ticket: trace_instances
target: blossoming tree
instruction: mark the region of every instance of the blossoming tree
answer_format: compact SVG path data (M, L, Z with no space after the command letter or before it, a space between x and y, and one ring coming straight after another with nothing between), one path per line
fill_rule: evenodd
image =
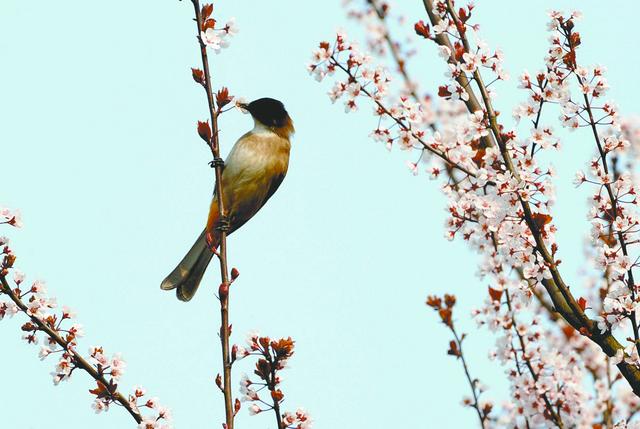
M640 409L640 335L636 313L640 290L633 277L638 263L639 223L637 211L635 161L640 140L640 127L620 114L615 104L605 98L608 88L604 67L586 65L581 59L580 13L549 12L549 43L534 74L523 72L516 81L523 98L511 106L497 105L494 86L510 84L502 52L481 40L474 4L457 4L452 0L422 0L424 14L410 22L400 20L400 27L411 31L414 46L410 47L392 34L390 21L399 18L386 0L346 0L347 15L365 28L367 36L363 50L342 31L315 49L308 70L317 81L332 80L328 93L331 102L343 102L346 113L365 107L373 110L371 138L391 150L397 147L413 158L406 163L411 175L426 174L436 181L447 201L446 237L464 241L478 256L478 273L489 286L485 299L472 314L479 327L496 335L491 357L504 368L511 392L508 401L498 404L488 398L485 386L473 372L473 360L464 345L467 337L459 323L458 296L428 296L425 303L451 336L446 352L458 361L469 385L463 404L473 410L480 428L639 428L635 417ZM171 413L139 385L125 391L119 384L126 365L119 353L109 355L102 346L92 346L83 354L78 343L85 332L68 307L59 308L42 281L27 282L7 237L0 237L0 317L23 317L23 340L38 345L41 360L56 360L52 378L55 385L70 379L73 373L84 372L96 382L90 393L96 413L120 406L141 429L170 428ZM240 272L229 266L224 228L217 256L221 274L215 310L220 312L219 335L223 369L210 377L222 394L223 428L232 429L244 402L250 415L269 416L277 428L310 429L312 421L306 410L284 411L281 373L294 353L294 340L249 333L245 347L233 343L229 300ZM575 185L590 188L590 239L585 250L590 260L588 293L581 295L569 285L560 257L553 209L556 175L551 163L558 154L561 142L552 125L573 130L593 146L593 156L576 175ZM197 123L197 132L211 150L215 177L219 180L225 163L221 160L218 121L233 106L234 98L225 86L215 90L209 55L223 50L238 29L233 18L220 26L212 5L192 0L201 64L191 69L191 75L206 95L208 119ZM406 66L417 51L439 57L448 70L440 86L424 90ZM0 208L0 226L21 228L20 212ZM233 371L236 360L255 357L254 375L237 377ZM508 108L519 125L509 129L499 108ZM217 179L217 195L225 193Z
M320 42L307 69L317 81L333 80L328 96L332 102L343 101L347 113L369 104L375 116L371 137L385 146L418 153L407 165L414 175L423 170L438 182L448 201L447 237L466 241L480 256L479 274L491 283L484 303L473 313L477 322L497 335L493 357L505 367L511 387L511 400L499 408L482 397L483 385L471 375L468 356L463 353L464 334L460 333L454 317L456 296L430 297L426 301L453 335L447 352L461 361L472 395L463 402L476 411L480 427L636 427L631 418L638 412L640 389L640 344L636 312L639 290L633 274L638 262L638 219L632 143L638 137L634 123L624 120L614 103L605 99L608 86L602 67L583 65L579 55L582 42L578 28L580 13L549 12L549 46L536 74L523 73L518 79L524 101L512 107L514 119L523 126L511 129L505 126L494 99L493 86L508 79L502 53L481 40L472 4L454 4L454 0L424 0L424 18L412 22L417 49L431 49L447 66L446 78L436 90L439 103L420 91L419 82L411 77L405 65L412 53L391 34L389 22L396 16L386 0L347 1L348 14L367 28L366 50L340 32L332 40ZM560 146L550 121L558 117L561 127L590 130L595 155L576 176L576 185L592 187L589 215L592 225L588 250L593 262L590 296L577 296L564 279L553 217L555 172L548 161ZM392 81L401 81L400 89L391 86ZM383 66L390 59L393 69Z

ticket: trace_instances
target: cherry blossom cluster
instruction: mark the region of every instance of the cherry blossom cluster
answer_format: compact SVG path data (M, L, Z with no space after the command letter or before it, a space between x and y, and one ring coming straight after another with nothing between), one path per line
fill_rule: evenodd
M589 162L586 172L579 171L576 176L576 185L587 183L593 187L589 216L592 225L591 236L596 265L605 275L606 288L598 323L601 332L618 328L622 323L626 329L630 321L633 337L623 353L620 349L618 358L634 364L638 363L638 348L635 344L639 338L636 316L636 312L639 304L638 289L633 277L633 270L637 265L638 254L635 245L640 238L640 218L637 207L636 184L632 175L617 166L619 159L627 156L631 145L624 134L632 134L627 125L627 133L622 131L622 122L616 104L604 99L609 86L605 77L605 69L600 66L583 67L578 62L577 51L581 43L580 33L575 30L575 22L581 15L575 12L569 15L556 11L551 11L549 27L552 34L546 62L549 73L562 78L564 82L563 97L558 99L562 109L561 119L564 126L573 129L584 127L592 131L596 156ZM571 92L570 78L577 85L578 91Z
M498 427L507 427L517 421L524 426L539 427L557 427L559 422L569 427L592 427L602 421L602 427L611 427L613 422L626 421L640 411L640 400L616 372L617 358L605 358L597 345L560 320L555 324L545 324L544 319L548 314L537 304L532 291L525 282L506 280L502 283L489 288L489 294L482 306L472 313L479 326L484 326L497 335L496 346L489 356L506 368L512 391L512 400L504 403L496 421ZM553 405L555 415L549 411L549 404Z
M165 408L160 406L155 398L140 402L145 393L144 389L138 388L127 398L119 393L117 384L124 372L126 365L119 352L109 357L100 346L90 347L87 359L78 352L78 339L84 336L83 326L76 322L76 314L70 309L63 306L59 312L56 298L49 296L44 282L37 280L27 284L25 274L14 266L16 257L9 245L9 240L5 237L0 237L0 246L2 250L2 261L0 267L0 297L7 297L6 301L0 301L0 320L22 313L30 320L22 325L23 339L30 344L40 345L38 356L42 360L56 358L56 363L51 376L55 385L70 379L74 371L78 369L85 371L96 380L97 387L89 391L94 397L92 408L98 413L108 410L111 404L123 405L139 424L140 429L170 429L168 422L171 418L169 411ZM147 408L151 412L143 416L140 409ZM19 222L7 222L7 224L18 227ZM4 210L3 213L15 213ZM10 219L16 219L13 214Z
M511 388L511 401L503 406L503 414L499 417L503 421L517 421L524 426L539 427L554 427L562 425L569 427L585 427L595 421L597 416L592 412L593 407L584 406L593 399L585 387L584 381L588 376L581 359L574 349L557 347L550 339L557 338L557 332L545 330L540 316L531 310L532 293L526 281L515 281L504 278L502 284L489 288L488 298L479 309L474 311L474 316L479 326L485 326L497 335L496 346L491 352L490 357L505 367Z
M490 50L486 44L480 40L477 34L478 26L469 23L474 7L470 2L465 8L461 8L456 13L456 20L451 14L446 1L436 1L432 12L439 17L439 23L432 28L421 20L415 24L414 29L418 35L435 42L438 36L445 34L450 35L456 39L451 47L438 44L439 55L448 61L449 69L446 74L452 80L446 85L440 86L439 91L440 96L468 101L469 95L467 89L461 86L457 79L462 74L472 80L477 79L473 74L480 69L491 73L493 80L487 87L497 80L509 80L509 74L503 69L503 53L499 50ZM473 49L466 46L461 36L465 36L467 32L475 34L478 40Z
M601 68L594 68L593 75L588 88L581 82L581 86L587 105L575 108L576 103L571 100L569 87L566 78L571 72L563 69L575 66L575 55L559 54L558 43L552 38L552 47L546 60L547 73L539 72L533 80L526 72L521 78L521 87L529 91L530 95L529 102L516 109L516 118L529 117L534 125L529 140L531 159L535 151L536 145L540 148L558 147L558 142L550 127L540 125L541 111L544 102L555 102L563 105L563 115L561 119L565 126L574 127L575 117L568 117L566 112L572 110L582 119L588 115L592 120L586 125L615 125L615 110L610 103L602 105L603 118L593 120L588 104L603 94L607 86L601 75ZM541 361L550 361L544 357L556 355L560 359L569 356L577 362L581 361L593 373L595 387L599 387L596 398L600 411L607 415L611 416L613 407L605 412L602 404L625 403L621 400L612 400L601 394L603 381L609 377L603 377L601 368L606 367L606 374L609 374L609 366L624 361L636 363L637 354L632 343L626 347L626 353L619 349L615 357L608 359L588 340L567 326L571 333L573 348L567 347L564 341L561 353L547 346L546 350L540 347L534 354L539 354ZM601 201L607 196L607 187L612 187L615 195L620 198L621 204L635 204L635 191L629 179L622 176L612 185L607 185L606 174L600 166L603 158L592 161L593 168L601 172L595 176L601 178L599 192L594 197L594 201ZM628 145L622 142L620 137L609 134L603 137L605 152L625 149ZM569 366L576 368L574 361L562 363L556 359L551 359L557 363L549 369L549 373L563 375L562 371ZM604 236L610 237L617 230L608 224L606 228L593 226L598 241ZM612 206L606 203L600 207L599 220L611 219ZM526 266L519 265L511 259L504 259L509 265L524 268L523 276L531 282L533 273L528 271ZM547 214L533 214L537 228L551 220ZM583 420L585 425L596 420L588 414L569 416L572 421ZM525 291L527 296L531 296L531 283L521 284L514 291ZM623 259L617 270L618 275L629 272L628 263ZM616 261L609 260L604 262L600 259L602 268L606 266L616 271ZM569 396L579 398L571 409L575 409L580 402L586 400L586 396L573 393ZM558 336L547 331L542 337L549 343ZM572 385L567 379L561 380L556 384L565 387ZM583 311L586 309L587 303L582 297L578 302ZM579 42L579 36L567 36L567 38L573 37L573 43ZM524 385L520 380L511 384L513 386L520 386ZM633 230L628 224L623 236ZM558 416L566 421L568 416L563 416L563 408ZM518 163L520 175L524 169L522 163ZM633 226L637 225L635 217L629 220ZM621 284L618 284L618 288L614 288L614 294L619 293ZM514 315L512 322L507 319L507 324L516 324ZM625 417L624 413L616 412L617 417ZM583 376L576 374L576 380L583 380ZM524 322L525 326L532 326L536 323ZM503 281L502 286L509 285L510 281ZM507 267L492 270L497 273ZM630 404L628 408L633 409L638 405ZM629 289L625 288L625 295L629 295ZM553 241L550 247L555 254ZM525 361L526 356L522 356L519 361ZM529 336L529 342L536 337ZM575 351L580 351L580 356L576 355ZM514 395L515 397L525 397L522 395ZM575 13L572 18L579 16ZM566 46L572 45L567 41ZM511 344L510 340L504 344ZM528 343L521 340L521 344ZM527 355L531 352L527 348ZM565 106L572 105L571 109ZM567 377L572 375L564 373ZM575 379L573 386L577 385ZM550 171L549 177L553 177ZM606 254L608 250L600 254ZM523 314L520 310L517 314ZM605 298L605 309L607 302Z
M480 268L480 274L500 274L502 262L522 270L526 278L538 282L551 276L546 261L537 253L535 232L551 250L552 255L556 253L555 231L549 211L554 201L553 168L539 166L537 160L530 155L532 145L539 144L544 149L558 147L557 141L549 126L534 130L529 138L520 138L515 131L501 130L498 136L491 127L491 115L486 106L469 104L468 109L474 109L455 133L445 136L445 140L454 141L466 150L465 158L475 164L475 176L469 176L466 181L445 186L444 190L450 199L449 205L448 236L451 240L459 234L486 257ZM418 23L415 30L427 39L436 41L437 36L443 34L456 35L452 50L440 43L437 48L448 61L447 83L440 87L439 95L446 99L457 98L468 102L471 94L470 86L474 81L486 91L487 101L491 101L493 95L482 82L481 69L495 76L493 81L507 79L502 64L503 57L499 50L492 52L481 42L472 47L463 35L477 32L477 28L469 23L473 7L461 8L454 19L444 2L434 2L434 12L441 20L432 30L426 24ZM524 206L531 212L529 222L523 222ZM468 82L464 88L460 82Z
M511 172L505 169L498 148L483 147L482 139L489 135L487 116L481 110L461 115L440 132L430 133L426 129L429 124L422 113L422 106L402 96L395 104L387 105L383 97L387 87L379 88L380 81L368 79L370 69L366 65L371 61L368 55L361 53L339 33L333 47L324 41L314 55L314 60L309 69L319 80L339 69L346 73L347 79L336 83L329 97L336 99L347 93L346 107L357 105L355 99L363 95L373 100L376 116L385 116L393 121L393 125L385 128L379 125L373 133L375 139L385 141L388 146L398 142L401 148L421 150L421 156L425 150L436 154L443 163L432 165L429 172L435 177L449 165L466 172L467 177L462 190L459 182L445 191L452 197L449 234L452 239L471 219L475 222L464 235L468 239L476 228L485 242L490 239L486 232L496 228L506 220L510 223L509 228L502 228L507 236L500 243L517 244L506 249L511 258L520 259L520 265L528 263L528 271L537 275L545 272L544 264L531 256L533 240L530 233L526 235L527 226L522 224L519 212L514 208L520 198L530 202L542 212L534 214L546 238L551 239L554 231L549 223L550 218L544 211L552 200L553 188L549 180L554 170L539 168L527 154L525 142L518 141L513 133L504 134L518 168L522 168L521 177L515 178ZM344 52L348 57L340 62L339 55ZM413 171L417 170L418 162L410 164ZM524 247L527 253L520 251L517 247ZM486 184L491 184L489 191L484 188ZM366 89L375 86L371 91Z
M378 63L377 68L388 69L395 69L400 79L395 81L397 88L389 87L384 96L385 100L377 109L376 116L383 116L384 111L388 111L390 125L384 127L380 117L377 128L370 134L375 140L384 143L390 150L394 141L399 141L401 149L407 149L420 142L414 141L412 134L403 128L396 137L390 134L404 117L415 117L418 110L422 118L422 126L413 120L410 127L417 130L416 134L421 136L427 128L431 131L455 129L457 117L466 115L466 109L461 103L449 102L442 102L435 106L430 95L419 91L420 85L418 81L411 79L408 70L409 59L414 56L416 51L411 37L393 38L389 24L396 23L403 27L406 19L401 15L396 15L389 2L376 0L345 0L344 5L348 7L347 16L357 21L364 27L369 51L375 56ZM407 160L406 164L414 175L418 175L420 161L429 164L426 170L435 179L441 171L447 170L438 159L430 160L425 154L425 149L418 144L420 151L418 161ZM401 109L409 107L408 115L403 115ZM335 91L329 95L335 101ZM391 106L390 110L384 107ZM413 104L407 106L408 102Z
M607 379L620 380L615 365L635 361L635 351L628 347L609 359L593 341L584 313L591 303L583 298L575 299L563 284L558 268L560 264L551 210L555 197L553 167L539 165L538 152L560 150L560 142L551 125L543 123L542 108L547 103L559 104L562 109L560 121L564 126L579 128L589 112L572 100L568 76L575 65L575 55L567 55L567 43L554 41L545 62L546 70L533 76L525 72L520 78L520 87L528 92L528 100L513 110L516 121L531 120L530 132L521 135L498 124L499 113L493 108L495 94L490 87L494 82L507 79L501 51L490 49L478 36L478 26L470 23L474 6L454 8L451 1L424 1L432 6L431 24L418 21L413 29L419 37L435 42L438 54L447 62L446 82L439 87L439 95L459 112L453 120L444 121L432 114L428 120L416 120L424 106L418 101L394 95L387 84L381 92L370 78L369 70L376 70L373 57L360 50L340 32L333 45L323 41L313 55L309 71L318 80L341 73L329 95L333 101L343 97L348 112L359 105L360 99L369 98L379 125L372 135L390 147L395 143L409 149L428 150L435 155L434 177L446 170L448 179L442 188L448 200L447 238L461 237L482 255L478 273L492 284L490 299L475 313L478 321L496 333L498 346L494 355L507 367L513 396L495 422L501 428L517 421L535 427L547 426L590 427L597 421L626 419L635 412L636 404L624 398L633 397L627 385L617 394ZM612 223L612 215L623 204L635 204L633 180L613 178L607 183L605 171L599 178L599 224ZM581 74L580 90L590 100L600 97L608 87L599 66ZM640 135L629 123L621 135L601 134L602 147L613 153L627 149L625 135ZM547 302L545 289L560 293L575 329L561 321L552 303ZM612 102L600 106L601 114L591 121L600 126L612 127L621 122ZM602 264L611 264L610 255L617 258L619 275L629 272L636 259L619 257L619 246L601 253ZM624 216L613 230L627 237L636 232L636 218L624 208ZM615 211L607 201L607 184L620 200ZM624 299L630 294L629 281L619 283ZM542 326L543 315L555 317L556 324ZM582 381L591 377L595 390L588 390ZM565 37L577 46L580 37L570 34ZM606 224L595 233L599 236L612 228ZM457 349L450 344L449 353L457 356ZM391 126L381 126L383 118L391 121ZM604 171L596 158L593 167ZM629 317L629 300L623 311ZM409 166L417 172L417 162Z
M299 409L294 412L281 412L280 406L284 399L284 394L280 388L281 379L278 372L286 367L288 361L294 353L294 341L289 337L276 340L254 333L248 335L246 348L234 346L234 354L241 358L251 355L258 357L255 367L254 373L260 381L252 381L246 374L241 378L240 385L243 402L250 402L249 413L253 415L272 410L275 412L279 429L311 429L313 422L308 413L303 409ZM261 397L261 392L266 391Z
M238 33L238 28L235 21L235 18L232 18L223 25L225 26L215 26L219 23L215 19L211 17L213 10L213 4L204 4L201 9L201 19L202 25L200 31L200 37L201 41L206 47L211 49L217 54L221 52L221 50L228 47L230 42L230 38Z
M98 380L96 388L89 391L97 397L92 406L97 414L108 410L111 404L117 403L113 395L117 387L116 381L120 378L126 365L118 352L110 359L105 356L102 347L92 347L89 352L90 360L95 366L98 373L102 376L109 376L107 385ZM139 424L139 429L169 429L172 427L169 423L172 418L170 410L158 403L158 398L152 397L147 397L146 389L140 386L136 386L132 393L128 395L128 404L134 412L142 416L142 420ZM140 409L146 409L150 415L143 416Z
M540 150L559 147L558 139L554 136L552 128L541 124L541 109L545 102L563 103L570 99L565 71L559 70L548 60L546 73L538 73L533 80L526 72L520 79L521 87L530 92L529 101L515 110L514 116L518 119L529 116L533 125L529 137L519 142L515 133L502 130L500 136L505 147L499 149L504 160L507 153L515 167L506 166L508 171L519 182L518 199L511 199L511 206L518 208L512 219L517 229L505 237L505 222L510 219L509 213L498 215L498 223L488 223L481 229L490 232L490 242L481 240L475 243L479 249L498 250L487 257L481 267L481 274L492 274L500 286L499 290L513 289L511 293L516 304L518 296L530 297L543 280L550 280L549 260L541 258L538 241L541 237L553 257L557 251L554 235L555 229L551 223L550 209L553 202L553 168L537 168L536 147ZM515 314L508 314L511 310L504 310L504 304L495 307L496 314L486 323L496 329L500 326L500 321L508 327L521 326L520 331L515 333L518 341L514 340L513 334L505 333L498 337L498 343L507 346L505 350L515 355L504 356L503 361L517 364L532 359L545 365L539 367L540 371L532 371L528 374L516 371L511 373L513 394L516 403L523 398L537 398L535 403L521 405L518 410L540 410L539 415L529 413L526 420L535 422L539 418L555 421L592 423L595 417L585 413L582 404L590 397L582 390L583 370L578 371L583 357L567 349L560 351L545 344L536 345L541 337L547 340L558 337L547 331L542 337L538 331L528 334L522 327L537 326L536 319L518 323ZM553 398L541 402L534 392L518 392L525 386L538 389L540 380L548 382L541 374L552 374L556 377L555 386L562 386L563 391L548 394ZM461 227L461 217L468 225L469 219L477 218L482 225L484 213L475 216L467 209L462 216L454 212L456 230ZM508 272L510 266L520 269L524 280L516 282L502 277L501 273ZM454 19L450 9L448 13L460 34L464 34L464 19ZM596 78L592 92L597 95L606 85ZM594 360L605 361L604 355L591 346L591 356L597 356ZM549 404L556 405L558 397L563 404L555 416ZM533 209L529 221L524 223L522 210ZM473 196L476 201L475 207L482 207L483 196ZM513 342L520 345L520 351L523 355L517 358ZM582 299L578 301L582 311L586 309L586 302ZM502 180L493 180L497 186L499 195ZM479 81L480 77L476 74L466 79ZM493 314L490 306L485 306L483 312ZM570 118L561 118L564 124L570 124ZM462 47L468 41L460 36ZM471 236L468 229L464 231L465 238ZM611 113L613 109L604 108L605 113ZM574 373L566 372L566 368L572 368ZM465 14L461 8L458 18ZM517 314L524 315L528 314L520 310ZM537 311L529 305L534 315ZM619 349L620 358L625 354ZM500 160L497 156L491 164ZM507 313L501 315L500 308ZM613 358L612 364L619 363ZM528 385L522 377L529 380ZM439 15L444 18L444 11Z
M373 140L384 143L388 150L395 146L408 151L416 150L419 154L416 161L407 161L408 166L413 173L417 175L419 162L431 162L427 170L434 178L447 168L455 168L467 175L478 170L478 164L472 159L475 153L468 143L479 133L483 135L487 132L476 114L463 114L460 104L447 102L437 112L432 108L430 98L419 99L403 93L396 96L389 96L390 79L385 68L372 65L372 57L360 51L357 44L349 42L344 33L338 33L334 43L322 42L314 53L308 70L320 82L327 76L334 76L337 70L345 75L344 79L337 80L328 94L332 102L344 99L345 111L350 112L358 109L358 102L367 100L373 103L373 112L378 124L371 134ZM433 132L433 124L438 117L446 119L442 132Z
M128 398L130 406L141 415L140 409L145 408L152 414L144 417L137 427L140 429L169 429L173 428L170 424L172 417L170 410L158 403L158 398L152 397L146 397L146 390L142 387L135 387L133 394L130 394Z
M630 387L619 375L616 366L618 360L614 358L603 358L602 353L594 343L567 325L562 325L562 335L553 335L550 331L545 332L544 337L549 346L554 347L562 353L577 353L590 377L586 379L592 382L592 388L589 393L592 399L589 403L592 407L596 417L595 421L600 420L614 422L628 421L640 411L640 398L634 394ZM636 420L634 424L639 424Z

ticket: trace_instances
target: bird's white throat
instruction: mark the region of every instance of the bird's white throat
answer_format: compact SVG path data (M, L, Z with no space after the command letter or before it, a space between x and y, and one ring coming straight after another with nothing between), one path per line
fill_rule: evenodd
M275 134L275 132L264 124L255 119L254 120L254 127L251 131L251 133L256 134Z

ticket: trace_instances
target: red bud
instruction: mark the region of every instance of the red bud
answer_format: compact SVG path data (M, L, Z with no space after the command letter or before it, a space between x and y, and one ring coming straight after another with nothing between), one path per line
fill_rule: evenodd
M452 95L451 93L446 86L440 86L438 90L438 95L441 97L449 97Z
M228 297L229 289L229 285L226 283L221 283L219 287L219 289L218 293L221 300L223 300L227 298Z
M218 108L219 109L221 109L232 101L234 97L229 95L229 91L228 88L224 87L217 92L216 96L216 100Z
M208 19L204 22L203 26L202 31L206 31L207 29L212 28L212 30L215 26L216 21L213 19Z
M200 83L198 84L204 85L205 81L204 72L201 70L196 68L192 68L192 76L195 82Z
M585 311L587 304L586 298L580 297L578 301L578 304L583 311Z
M236 360L237 352L238 348L237 344L235 344L232 346L231 355L231 360L232 362Z
M238 278L240 274L238 270L236 268L232 268L231 273L230 271L231 279L234 280Z
M420 36L421 36L428 39L430 38L430 30L429 25L424 23L425 22L421 20L415 24L414 27L415 32Z
M491 301L496 301L500 302L502 294L503 294L503 290L497 290L490 287L488 289L490 297L493 300Z
M456 299L455 295L445 294L444 297L444 301L446 306L450 308L454 307L456 303Z
M464 24L469 18L469 15L468 17L464 8L459 8L459 12L458 13L459 17Z
M211 15L213 11L213 4L204 4L201 9L201 13L202 19L203 21L209 18Z
M27 322L20 328L24 331L33 331L37 330L36 326L32 324L29 322Z
M197 130L200 137L208 144L210 143L212 134L211 129L207 121L204 122L198 121Z
M460 357L461 355L461 353L456 342L452 340L449 345L449 349L447 352L448 355L451 355L456 357Z
M274 401L279 402L284 398L284 396L283 392L279 389L276 390L272 391L271 392L271 396Z

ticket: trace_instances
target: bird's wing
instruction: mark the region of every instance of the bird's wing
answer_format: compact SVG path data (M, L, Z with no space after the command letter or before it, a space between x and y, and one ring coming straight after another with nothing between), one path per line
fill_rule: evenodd
M286 175L286 170L282 172L272 175L268 190L262 202L263 206L277 190L283 181Z

